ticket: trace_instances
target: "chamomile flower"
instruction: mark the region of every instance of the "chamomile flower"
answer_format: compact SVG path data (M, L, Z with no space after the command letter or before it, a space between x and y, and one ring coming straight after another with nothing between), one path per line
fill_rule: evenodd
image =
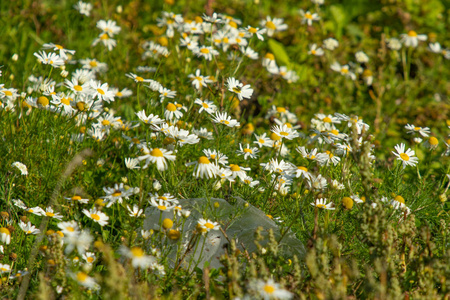
M252 170L249 168L240 166L236 164L230 164L229 168L232 173L232 174L231 178L234 179L237 177L238 177L243 181L247 176L246 172Z
M128 204L127 207L129 214L130 217L136 217L136 218L141 216L143 212L143 209L138 209L140 208L136 205L132 206L134 207L132 209Z
M268 138L266 133L261 134L263 135L257 135L255 134L256 141L254 141L260 148L265 147L273 147L273 142L269 137Z
M353 80L357 79L356 78L356 75L352 72L349 69L349 65L342 65L342 67L339 63L335 62L331 65L331 69L334 71L338 72L342 75L350 78Z
M125 166L129 169L139 169L140 167L140 160L136 158L125 158Z
M235 152L239 155L243 155L244 157L244 159L246 159L250 157L252 159L256 159L257 157L257 155L256 155L259 151L259 149L255 147L250 147L250 146L248 143L246 147L243 147L241 143L240 142L239 147L240 149Z
M67 53L71 54L72 56L75 52L75 50L69 50L64 48L63 46L51 43L47 43L43 45L44 50L45 49L51 49L54 51L59 51L59 55L63 60L67 60L68 58Z
M166 120L174 121L180 119L183 115L183 114L174 103L169 102L166 107L165 113L164 114L164 118L165 116Z
M60 220L62 220L62 215L54 211L53 208L49 207L47 207L43 212L43 216L48 216L46 217L54 218Z
M229 127L239 127L241 123L236 120L232 119L231 118L226 112L220 113L222 112L216 112L212 119L214 123L218 123L223 124Z
M72 235L76 235L80 234L78 225L75 220L74 222L72 219L72 221L62 222L58 223L58 228L61 229L62 233L65 235L63 236Z
M267 16L266 19L261 21L261 25L263 28L264 26L267 31L267 36L272 37L274 33L285 30L289 27L288 26L287 24L283 24L284 20L285 19L277 18L273 18L273 19L269 16Z
M140 161L145 160L146 162L144 166L143 167L144 169L148 167L150 163L156 164L157 169L160 171L164 171L168 169L168 162L166 161L175 161L176 157L171 150L167 150L162 148L156 148L148 149L145 146L143 147L145 155L137 157Z
M0 274L6 273L10 273L11 272L11 268L10 265L6 264L1 264L0 262Z
M39 52L35 52L34 55L38 60L40 63L44 64L48 64L56 68L63 66L64 66L65 62L64 61L60 56L55 53L46 53L45 51L41 51Z
M135 189L133 188L126 188L123 183L117 184L117 183L112 187L103 187L103 190L106 194L107 195L100 198L105 199L106 203L107 202L106 206L108 207L112 206L115 202L122 203L124 198L125 199L129 199L129 197L135 193Z
M212 114L217 110L217 106L211 101L206 100L208 99L203 100L198 98L193 102L196 104L200 105L199 113L203 112L201 111L206 111L207 113Z
M432 136L425 141L423 145L427 148L431 150L435 150L438 147L439 141L436 137Z
M322 56L324 54L324 50L316 45L317 44L313 44L311 45L310 46L310 51L309 49L308 54L316 56Z
M232 77L231 77L227 79L227 84L228 90L235 93L238 97L241 102L244 98L246 99L250 99L253 93L253 89L249 85L245 85L245 86L238 80Z
M415 155L415 151L411 149L409 149L405 151L405 144L401 143L403 144L397 145L394 147L396 151L397 152L392 151L392 153L398 158L396 159L402 161L403 169L407 166L414 166L418 163L418 159Z
M127 73L126 76L132 79L137 83L151 82L153 80L149 79L145 79L142 77L138 75L131 73Z
M208 159L213 160L217 166L217 164L225 165L228 164L228 157L219 151L215 150L207 149L202 150L202 151Z
M282 289L278 283L275 283L273 279L270 279L266 281L259 279L256 281L251 283L251 287L254 292L258 294L261 298L262 299L266 300L275 299L283 300L285 299L289 299L293 298L293 294L290 292L284 289Z
M92 97L94 98L98 97L97 98L102 101L109 102L107 103L114 101L114 99L115 95L113 91L109 89L109 87L108 83L102 83L98 81L92 80L91 80L89 84L92 91Z
M198 90L202 89L200 88L202 87L206 87L207 85L207 83L211 83L213 81L207 76L202 76L200 73L200 69L197 69L195 73L196 74L191 74L187 76L192 80L192 85Z
M426 41L427 39L427 35L423 34L417 34L417 32L412 30L409 31L409 32L405 34L401 34L401 40L403 44L407 47L417 48L419 41Z
M299 13L302 17L302 24L306 24L305 23L309 26L312 26L313 21L319 21L320 19L320 18L317 13L311 13L310 11L306 11L306 13L302 8L301 10L300 8Z
M131 263L134 268L138 268L145 269L149 268L152 264L156 263L156 258L152 256L146 255L143 249L139 247L136 247L128 248L122 245L119 251L125 256L130 259L131 259Z
M89 209L91 210L83 209L82 211L84 214L102 227L108 224L109 217L104 213L100 211L95 208Z
M249 58L253 60L255 60L259 58L259 54L255 51L249 47L243 48L245 47L241 47L240 50L243 54L244 56Z
M200 219L199 219L197 225L201 232L208 232L211 230L219 230L220 228L219 224L208 219L208 220L202 218Z
M310 203L311 205L316 207L318 208L330 210L335 210L335 207L333 207L333 203L331 202L327 204L327 199L325 198L319 198L314 202Z
M25 223L21 221L20 220L19 226L25 233L26 234L33 234L35 235L40 233L40 230L35 227L35 226L30 223L32 222Z
M267 30L268 29L264 28L261 29L257 27L248 26L244 29L240 29L245 33L246 36L250 37L254 35L256 35L259 40L264 41L264 36L262 35L266 34Z
M110 20L99 20L96 25L97 27L105 33L106 33L111 37L112 37L117 34L121 31L121 28L118 26L117 25L116 21Z
M82 271L78 271L80 272L70 274L72 278L78 282L81 285L89 289L98 289L99 287L95 280L86 273Z
M405 126L405 130L406 128L408 134L414 133L418 133L422 136L424 137L428 137L430 133L430 128L426 127L419 127L412 124L408 124L406 125Z
M369 62L369 58L363 51L359 51L355 53L355 57L357 62L360 63L365 63Z
M21 175L28 175L28 173L27 166L24 164L20 162L17 161L13 163L12 166L17 168L21 173Z
M167 201L160 198L152 197L151 196L150 202L149 200L150 205L156 208L160 211L162 212L166 211L170 211L175 208L176 204L170 201Z
M317 176L311 174L307 179L307 183L310 190L322 190L326 188L327 186L327 180L320 174Z
M79 13L88 17L90 16L90 13L92 9L92 5L91 3L87 3L82 1L78 1L74 6L74 7Z
M11 240L11 233L9 229L5 227L0 227L0 241L5 244L7 245L10 244Z
M165 98L173 99L176 96L177 92L175 91L173 91L162 86L161 85L158 91L160 95L160 100L161 104L163 102Z
M206 156L201 156L198 160L190 163L187 163L186 166L193 165L195 165L193 176L197 178L207 178L207 179L215 177L216 175L217 166L210 161Z
M207 61L211 61L213 57L213 56L217 56L220 53L212 47L210 46L200 46L199 48L195 49L193 49L194 54L199 57L204 57Z
M281 125L276 125L271 128L271 131L282 139L285 138L289 140L299 137L299 135L297 131L291 127L285 124Z
M332 38L328 38L323 41L323 46L325 49L333 51L334 50L339 46L339 42L336 39Z
M136 115L140 120L147 124L152 125L157 125L162 124L165 122L157 115L155 115L151 114L147 116L144 109L141 111L137 112Z

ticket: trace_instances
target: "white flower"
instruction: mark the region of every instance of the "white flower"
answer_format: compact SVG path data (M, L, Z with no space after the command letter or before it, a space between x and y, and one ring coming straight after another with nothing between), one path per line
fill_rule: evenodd
M143 211L143 209L138 209L140 208L136 205L132 206L134 207L132 209L131 207L127 205L127 208L129 212L129 216L132 217L140 217L142 215Z
M405 124L405 129L407 129L407 133L409 134L414 133L418 133L422 136L424 137L428 137L430 133L430 128L426 127L418 127L412 124L407 124L406 126Z
M219 224L208 219L208 220L201 218L198 222L198 226L199 226L202 232L208 232L211 230L219 230L220 228Z
M35 226L30 223L32 222L25 223L21 221L20 220L19 226L27 235L30 234L35 234L35 235L40 233L40 230L35 227Z
M138 157L139 161L146 160L146 163L143 168L147 168L150 163L150 162L155 164L156 162L157 169L160 171L164 171L168 169L168 165L167 160L174 161L175 161L176 157L171 150L167 150L162 148L155 148L151 149L151 150L144 146L143 148L146 155Z
M394 147L397 152L392 151L392 153L396 156L398 160L402 161L403 167L404 169L407 165L410 166L415 166L418 162L418 158L414 156L416 152L411 149L408 149L405 153L405 144L401 143L403 144L397 145Z
M109 218L107 215L100 211L94 208L90 209L92 210L83 209L83 211L82 212L91 219L98 223L100 226L104 226L107 225Z
M332 70L340 73L340 74L350 78L353 80L357 79L356 78L356 76L353 72L349 71L349 65L345 65L341 66L339 63L335 62L331 65L331 68Z
M18 168L20 171L22 176L23 175L28 175L27 166L22 163L17 161L13 163L12 166Z
M244 98L249 99L250 99L253 93L253 89L249 85L245 85L245 86L238 80L232 77L231 77L227 79L227 82L228 90L232 92L236 93L241 102Z
M418 33L412 30L411 30L406 34L401 34L401 37L402 41L406 47L411 47L416 48L418 45L419 41L426 41L427 39L427 35L423 34L416 34Z
M140 167L139 165L140 161L139 159L133 158L125 158L125 166L129 169L139 169Z
M198 90L200 90L201 87L206 87L207 85L207 83L211 83L212 81L213 80L209 79L209 76L202 76L200 73L200 69L197 69L195 73L196 74L191 74L187 76L192 80L192 85Z
M285 19L277 18L273 18L273 19L269 16L267 16L266 19L261 21L261 26L265 27L266 30L267 28L267 34L269 37L273 36L274 33L279 31L283 31L287 29L288 27L288 25L287 24L283 24L284 20Z
M212 178L216 176L216 173L217 167L214 163L213 165L210 160L205 156L201 156L197 161L185 164L187 165L187 166L195 164L195 168L193 174L194 177L199 178L204 178L204 177L208 178Z
M321 19L320 18L317 13L311 13L310 11L306 11L306 12L302 9L300 9L299 12L303 19L302 20L302 24L308 24L308 26L311 26L313 22L313 21L317 21Z
M388 48L390 48L392 50L396 50L396 51L401 49L402 45L400 41L396 38L390 38L389 40L388 38L387 44Z
M355 55L355 57L357 61L357 62L362 63L367 63L369 61L369 57L362 51L358 51Z
M38 61L43 64L48 64L54 67L60 67L64 65L65 63L63 59L60 56L55 53L48 53L48 55L45 51L41 51L38 53L34 52L34 56L37 57Z
M442 52L442 49L440 43L436 42L437 43L429 43L429 50L434 53L438 53L438 54Z
M335 210L335 208L331 206L334 204L330 202L331 203L326 204L326 198L318 198L320 199L316 199L316 201L311 203L310 204L315 207L330 210Z
M323 45L325 49L330 50L332 50L331 51L335 49L339 46L339 43L336 39L332 38L328 38L323 41Z
M78 1L74 6L75 9L79 11L80 14L84 15L89 17L92 9L92 4L83 2L82 1Z
M75 280L81 285L89 289L98 289L99 287L95 280L84 272L82 271L80 271L76 273L70 273L71 277Z
M316 44L312 44L311 46L310 44L310 51L309 49L308 54L318 56L322 56L324 53L323 49L319 47L318 48Z
M216 113L213 117L213 122L223 124L229 127L238 127L240 126L240 122L236 121L238 120L231 119L231 117L227 115L227 113L226 112L220 113L221 112L216 112Z
M266 300L277 299L281 300L294 298L293 297L294 295L290 292L284 289L282 289L278 283L275 283L273 279L270 279L266 281L260 279L250 284L251 288L257 293L258 293L261 298L262 299Z
M142 248L138 247L134 247L130 248L130 249L122 245L119 251L125 256L131 259L132 265L135 268L147 269L148 268L154 263L156 263L156 259L152 256L146 255L145 254Z

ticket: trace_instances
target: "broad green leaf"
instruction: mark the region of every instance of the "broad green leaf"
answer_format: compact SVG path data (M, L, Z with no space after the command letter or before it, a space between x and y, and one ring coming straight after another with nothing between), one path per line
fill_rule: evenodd
M279 42L273 39L269 39L268 41L269 47L273 54L274 54L275 58L279 65L286 66L290 64L290 60L288 55L283 45Z

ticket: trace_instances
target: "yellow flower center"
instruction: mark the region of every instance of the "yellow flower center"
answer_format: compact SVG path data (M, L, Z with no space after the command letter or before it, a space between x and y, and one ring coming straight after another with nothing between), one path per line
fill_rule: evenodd
M72 197L71 200L74 201L78 201L82 199L80 196L76 196L76 195Z
M109 126L110 125L110 121L105 119L105 120L102 121L102 125L105 126Z
M105 95L105 93L102 89L98 88L97 91L99 93L102 95Z
M97 61L93 60L94 61L90 61L89 64L90 66L94 68L98 66L98 65Z
M65 49L60 45L55 45L56 48L60 50Z
M85 282L87 280L88 276L86 273L82 272L78 272L76 276L77 280L80 282Z
M265 284L263 289L265 293L266 292L268 294L273 294L275 291L275 287L271 285L267 284Z
M334 135L339 135L339 131L335 129L333 130L331 130L330 133Z
M230 166L231 171L236 172L241 170L241 169L238 165L232 164Z
M267 53L265 56L265 58L271 60L275 60L275 58L273 54L271 53ZM278 111L278 108L277 109Z
M233 87L232 90L236 93L238 94L241 93L241 89L238 87Z
M249 32L253 34L257 33L257 29L252 27L251 26L248 30Z
M346 74L349 72L347 68L341 68L341 73Z
M283 131L282 130L279 134L283 136L287 136L290 134L288 133Z
M198 161L199 164L210 164L210 163L209 159L205 156L201 156Z
M199 50L201 51L200 52L204 54L208 54L210 52L208 48L203 48Z
M62 98L61 101L61 103L68 106L69 104L70 106L70 99L68 98Z
M46 212L46 216L53 217L55 216L55 214L51 212Z
M10 233L9 229L3 227L1 228L0 229L0 234L3 235L10 235Z
M43 106L45 106L49 105L49 101L47 97L43 96L42 96L38 98L37 103Z
M108 34L105 33L101 35L100 38L101 40L105 40L109 39L109 38Z
M304 172L308 172L308 169L306 167L300 166L296 168L299 168L297 169L304 171Z
M314 56L316 54L316 50L311 50L311 52Z
M401 159L405 161L409 161L410 157L405 153L401 153L400 155Z
M169 103L166 107L166 109L173 112L174 111L176 111L176 107L173 103Z
M243 152L248 153L253 153L251 149L245 148L243 151Z
M165 210L168 208L164 205L159 205L156 207L160 210Z
M434 137L430 137L428 141L430 145L434 146L438 145L438 139Z
M204 226L209 229L213 229L214 227L214 225L212 223L206 222Z
M325 117L323 120L323 122L327 123L331 123L332 121L332 119L328 117Z
M144 80L145 79L139 76L137 76L136 75L135 80L139 82L143 82Z
M87 259L86 259L88 263L92 263L94 260L94 258L92 257L87 257Z
M79 92L83 90L83 88L79 85L74 85L73 89L74 87L74 91L75 90Z
M305 18L310 19L314 18L313 17L311 13L307 12L306 14L305 12Z
M277 141L281 139L282 138L278 135L274 133L271 133L270 138L271 139L275 141Z
M151 156L159 157L163 157L163 153L160 149L156 148L154 148L150 153Z
M119 190L115 190L113 194L112 195L113 197L117 197L121 196L122 192Z
M202 106L205 108L209 108L208 104L204 103L202 103Z
M272 30L276 30L276 25L271 21L267 21L266 23L266 27Z
M322 204L317 204L316 206L319 208L326 208L326 205Z
M408 36L411 37L416 37L419 35L414 31L412 30L408 32Z
M2 92L7 96L12 96L12 92L8 90Z
M130 249L131 254L135 257L140 257L144 256L144 251L139 247L134 247Z
M93 220L98 221L100 220L100 216L97 214L92 214L90 215Z
M75 230L73 227L69 226L65 228L67 229L65 230L72 232L76 231Z
M405 204L405 200L401 195L397 195L394 199L396 201L400 203Z

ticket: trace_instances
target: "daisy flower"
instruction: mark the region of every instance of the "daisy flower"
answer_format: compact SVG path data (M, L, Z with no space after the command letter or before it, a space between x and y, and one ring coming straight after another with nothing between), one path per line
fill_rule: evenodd
M82 211L86 216L98 223L102 227L108 224L109 217L104 213L100 211L95 208L89 209L91 210L83 209Z
M74 6L74 7L79 13L88 17L90 16L90 13L92 9L92 4L83 2L82 1L78 1Z
M327 180L320 174L317 176L315 176L311 174L307 179L307 183L310 190L322 190L326 188L327 186Z
M32 222L25 223L21 221L20 220L19 226L27 235L30 234L35 234L35 235L40 233L40 230L35 227L35 226L30 223Z
M335 210L335 208L331 206L334 204L331 202L327 204L326 201L328 200L325 198L319 198L314 202L310 203L311 205L316 207L318 208L330 210Z
M207 76L202 76L200 73L200 69L197 69L195 73L196 74L191 74L187 76L192 80L192 85L198 90L200 90L201 87L206 87L207 85L207 83L211 83L213 81Z
M239 155L244 155L244 159L250 158L253 159L257 158L257 155L256 155L259 151L259 149L255 147L250 147L248 143L246 147L243 147L241 143L239 145L240 149L235 152Z
M136 205L132 206L134 207L132 209L131 207L127 205L127 208L129 212L129 216L132 217L136 217L136 218L141 216L143 212L143 209L138 209L140 208Z
M154 125L156 125L164 123L164 120L160 119L161 118L157 115L155 115L151 114L147 116L144 109L141 111L137 112L136 115L140 120L147 124Z
M161 104L163 102L165 98L169 98L172 99L176 96L177 92L175 91L173 91L162 86L160 86L158 91L160 95L160 100Z
M217 164L225 165L228 164L228 157L219 151L215 150L207 149L202 150L202 151L208 159L212 160Z
M323 41L323 45L325 49L333 51L335 49L339 46L339 42L336 39L332 38L328 38Z
M253 142L256 143L261 149L263 146L268 147L273 147L273 142L269 137L268 138L266 133L261 134L263 135L257 135L255 134L256 141Z
M136 247L128 248L122 245L119 251L126 257L130 259L131 259L131 263L134 268L138 268L145 269L149 268L152 264L156 262L156 259L152 256L145 255L145 253L143 249L139 247Z
M349 65L345 65L341 66L339 63L335 62L331 65L331 69L334 71L338 72L342 75L350 78L353 80L357 79L356 78L356 76L353 72L349 71Z
M243 183L244 183L249 186L253 188L254 187L258 185L259 185L260 182L258 180L254 180L254 179L248 176L244 178Z
M121 31L121 29L118 25L117 27L116 21L110 20L99 20L96 25L97 27L105 33L112 37L117 34Z
M282 289L278 283L275 283L273 279L270 279L266 281L259 279L255 282L252 282L251 285L252 289L257 293L258 293L261 298L262 299L266 300L275 299L283 300L285 299L289 299L293 298L293 294L290 292L284 289Z
M140 160L136 158L125 158L125 164L126 168L131 169L139 169L140 167Z
M140 161L145 160L146 162L144 166L143 165L143 169L147 168L150 163L152 163L156 164L157 168L159 171L163 171L167 170L168 166L167 160L174 161L175 161L176 157L171 150L167 150L162 148L158 148L148 149L144 146L144 151L145 155L137 157Z
M238 177L243 181L247 176L246 171L250 171L252 169L248 168L242 167L236 164L230 164L230 170L232 173L231 178L234 179L237 177Z
M269 16L267 16L266 19L261 21L261 25L263 28L264 26L267 31L267 36L272 37L275 32L282 31L286 30L288 27L288 25L284 24L283 25L284 19L278 18L273 18L273 19Z
M439 141L436 137L432 136L430 138L426 140L426 141L423 145L427 148L431 150L435 150L438 147Z
M108 50L108 51L112 51L112 50L115 46L116 48L117 42L116 40L112 38L106 33L101 33L98 38L94 39L93 43L92 41L92 46L96 46L97 44L101 42Z
M64 236L71 235L77 235L80 233L79 230L78 223L77 225L76 221L68 221L66 222L61 222L57 224L58 228L63 232Z
M144 78L132 73L127 73L126 76L132 79L137 83L149 82L153 81L150 79L144 79Z
M248 26L242 31L246 33L246 36L251 36L256 35L259 40L264 41L264 37L263 36L267 31L267 29L265 28L261 29L256 27Z
M417 32L410 30L408 33L400 35L401 39L401 42L407 47L417 48L419 41L426 41L427 39L427 35L423 34L417 34Z
M11 233L8 228L4 227L0 227L0 241L5 244L10 244L11 240Z
M303 19L302 20L302 24L306 24L305 23L309 26L311 26L314 20L315 21L319 21L320 19L320 18L317 13L310 13L310 11L306 11L306 12L302 9L300 9L299 12Z
M82 64L83 72L90 71L93 73L91 75L86 78L83 82L87 82L89 80L94 78L93 74L98 73L105 73L108 69L108 67L106 63L101 62L97 61L99 60L86 58L87 59L82 59L78 61ZM76 77L77 72L82 72L80 71L82 70L78 71L79 70L75 71L74 77ZM86 75L86 74L87 73L83 74Z
M206 111L207 113L212 114L217 110L217 106L211 101L206 100L208 99L203 100L198 98L193 102L196 104L200 105L200 108L199 113L203 112L201 111Z
M238 127L240 126L240 122L236 121L238 120L231 119L231 117L227 115L227 113L226 112L220 113L221 112L216 112L216 113L213 117L213 122L216 123L224 124L225 125L232 128L233 127Z
M23 175L28 175L28 171L26 165L20 162L17 161L11 164L13 165L11 166L15 167L20 170L22 176Z
M355 57L357 62L360 63L365 63L369 62L369 58L363 51L359 51L355 53Z
M54 51L59 51L59 55L63 60L67 60L68 58L67 54L65 53L68 53L72 55L75 53L75 50L69 50L64 48L63 46L51 43L47 43L43 45L44 50L45 49L51 49Z
M95 253L91 252L87 252L83 254L82 257L88 264L92 264L95 260L96 258Z
M44 64L48 64L52 66L57 68L63 66L64 66L65 62L64 61L60 56L55 53L48 53L48 55L45 51L41 51L39 52L35 52L34 55L38 60L40 63Z
M397 158L398 161L399 159L402 163L404 169L407 165L410 166L414 166L418 163L418 159L415 155L415 151L411 149L408 149L405 153L405 144L401 143L401 144L394 147L397 152L392 151L392 152Z
M219 230L220 228L219 224L208 219L208 221L202 218L198 220L198 224L197 225L201 232L203 233L208 232L211 230Z
M291 140L295 138L299 137L299 136L298 132L285 124L283 125L276 125L271 128L271 131L282 139L283 138L287 138L285 139Z
M102 85L100 81L91 80L89 84L92 91L93 91L92 96L93 98L97 97L99 100L104 101L109 103L113 101L114 101L114 99L115 95L113 91L109 89L109 87L108 83L103 83Z
M166 120L170 120L172 121L180 119L183 115L183 114L177 107L174 103L169 102L166 107L165 113L164 114L164 118L165 116Z
M310 44L310 51L309 49L308 54L316 56L322 56L324 54L324 50L322 48L318 47L317 46L316 44L312 44L311 46Z
M204 57L206 60L211 61L213 57L213 56L217 56L220 53L216 50L212 48L214 47L208 46L201 46L193 51L196 56L200 57Z
M259 58L259 54L255 51L249 47L245 48L244 47L240 47L240 51L242 52L244 56L249 58L250 59L255 60Z
M11 272L11 268L10 265L6 264L1 264L0 262L0 274L7 273Z
M426 127L418 127L412 124L407 124L406 126L405 124L405 129L407 129L407 133L409 134L414 133L418 133L422 136L424 137L428 137L430 133L430 128Z
M227 79L227 82L228 90L235 93L238 97L241 102L244 98L249 99L250 99L253 93L253 89L249 87L251 86L249 85L245 85L245 86L238 80L232 77L231 77Z
M214 164L212 164L210 160L205 156L201 156L197 161L185 164L187 165L185 166L195 165L193 176L197 178L207 178L207 179L215 177L216 175L217 166Z
M151 197L150 202L149 200L150 205L156 208L162 212L166 211L170 211L175 208L176 204L170 201L167 201L159 198L159 199L155 197Z
M70 274L72 278L78 282L81 285L89 289L96 289L99 287L95 280L83 271L79 271L79 272Z
M106 194L106 196L99 197L106 200L104 201L108 201L106 206L109 207L116 202L121 203L123 202L123 199L129 199L129 197L135 193L135 189L133 188L125 188L123 183L118 184L116 183L113 188L109 187L103 187L103 190Z
M47 207L45 211L43 211L43 216L48 216L46 217L54 218L59 220L63 220L62 219L63 216L60 214L55 212L51 207Z

